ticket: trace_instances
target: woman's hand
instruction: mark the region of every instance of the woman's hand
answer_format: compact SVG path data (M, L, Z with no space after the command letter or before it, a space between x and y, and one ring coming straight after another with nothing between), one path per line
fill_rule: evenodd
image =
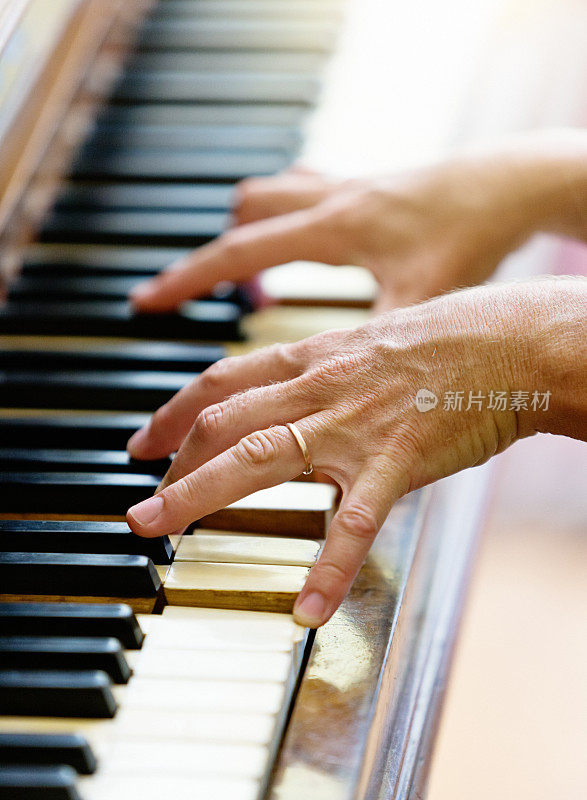
M278 345L242 357L225 359L212 366L155 413L149 425L130 439L129 452L136 458L159 458L179 449L157 494L128 511L128 522L133 531L146 537L170 533L255 491L294 478L305 468L301 450L285 423L295 422L302 434L315 468L331 477L342 488L342 501L329 530L325 547L296 603L295 614L301 623L314 627L326 622L344 598L386 516L397 499L413 489L485 461L520 437L552 428L556 370L562 365L558 349L546 384L541 383L542 348L554 330L559 341L568 327L577 344L576 321L570 310L584 307L586 282L553 280L479 288L451 294L427 303L383 315L354 330L335 330L289 345ZM531 410L533 392L551 392L550 408ZM437 397L437 406L423 414L415 402L423 394L430 400ZM510 401L514 391L525 392L526 409L511 406ZM505 393L506 405L495 404L499 391Z
M236 227L174 264L156 278L135 288L131 300L140 311L168 311L187 299L207 294L219 281L246 281L267 267L297 260L310 260L334 265L355 264L370 270L380 284L378 311L428 299L451 289L483 283L505 256L539 229L587 237L587 136L581 131L534 134L517 139L492 152L467 155L412 173L377 179L335 181L298 169L270 178L249 179L237 187L235 211Z

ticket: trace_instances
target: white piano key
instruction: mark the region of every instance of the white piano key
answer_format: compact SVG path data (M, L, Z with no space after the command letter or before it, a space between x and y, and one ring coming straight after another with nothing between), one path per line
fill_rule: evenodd
M128 686L123 687L115 686L113 692L119 704L127 708L136 708L181 711L195 711L276 713L282 708L286 693L286 685L278 683L261 683L234 681L199 681L183 680L172 677L165 679L136 677L131 680ZM170 664L170 676L173 676L173 665Z
M195 778L216 776L250 778L257 779L262 777L266 768L267 750L265 746L241 744L209 744L204 741L183 743L177 739L167 740L162 739L158 741L139 741L131 742L113 739L108 754L102 756L100 770L101 776L140 774L168 774L171 769L175 775L191 776Z
M191 535L182 537L176 552L175 561L184 561L226 563L240 563L311 567L315 562L321 546L319 541L310 539L300 539L233 532L198 529Z
M119 775L100 777L100 776L84 778L80 781L80 792L85 800L133 800L138 797L142 800L165 800L169 798L176 800L246 800L257 800L260 788L259 782L248 779L232 779L219 778L199 779L192 776L175 776L171 767L166 775Z
M225 650L173 650L151 647L147 641L142 652L127 653L127 658L135 677L161 678L165 679L170 677L187 680L203 680L207 679L264 682L284 682L288 680L293 668L293 652L260 652L256 651L230 653Z
M291 615L263 612L241 611L218 609L173 607L167 606L160 618L152 617L149 625L148 636L149 646L176 649L258 651L279 652L287 651L304 639L306 630L296 624Z
M0 732L34 733L79 733L85 736L92 745L102 750L114 738L129 740L151 740L158 741L170 739L213 742L257 744L269 744L273 738L277 719L275 714L221 712L192 712L126 708L122 707L112 720L101 720L70 718L0 717Z

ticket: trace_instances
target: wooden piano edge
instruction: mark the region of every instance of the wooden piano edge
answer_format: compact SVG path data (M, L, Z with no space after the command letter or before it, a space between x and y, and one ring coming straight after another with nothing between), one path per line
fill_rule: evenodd
M329 623L317 631L283 743L275 764L267 795L268 800L294 800L302 796L333 800L378 800L382 798L413 800L423 797L450 664L486 504L492 464L459 474L404 498L390 516L347 599Z

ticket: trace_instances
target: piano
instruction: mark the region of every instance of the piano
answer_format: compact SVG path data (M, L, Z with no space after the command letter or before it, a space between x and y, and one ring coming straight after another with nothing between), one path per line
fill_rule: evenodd
M345 287L325 285L319 266L297 265L316 278L306 296L287 268L273 274L269 286L280 302L251 312L254 303L244 287L220 287L216 294L157 320L133 316L125 299L130 287L180 254L220 233L229 223L232 188L239 178L281 170L294 160L303 141L305 122L318 101L322 74L344 20L344 5L338 0L16 0L0 5L0 256L7 302L0 310L0 799L88 800L174 797L213 800L364 800L421 798L425 788L452 653L487 493L488 467L479 467L407 496L393 509L348 597L330 622L315 633L299 628L290 616L295 597L319 551L336 504L336 492L329 484L298 481L256 494L199 522L182 536L140 541L122 521L126 507L152 494L167 462L132 463L124 451L126 441L151 412L196 373L225 355L362 321L372 288L363 274L346 272Z

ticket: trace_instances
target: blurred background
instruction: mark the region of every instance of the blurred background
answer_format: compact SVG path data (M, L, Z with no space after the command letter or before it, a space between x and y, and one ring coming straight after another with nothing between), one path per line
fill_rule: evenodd
M587 797L587 445L558 437L542 436L521 442L495 460L495 486L453 667L431 777L429 800L496 800L572 800ZM340 174L401 170L448 156L454 148L494 141L509 133L543 127L587 125L587 2L583 0L442 0L352 0L339 54L333 62L321 113L314 119L305 158L309 164ZM587 273L587 247L541 235L507 260L500 274Z

